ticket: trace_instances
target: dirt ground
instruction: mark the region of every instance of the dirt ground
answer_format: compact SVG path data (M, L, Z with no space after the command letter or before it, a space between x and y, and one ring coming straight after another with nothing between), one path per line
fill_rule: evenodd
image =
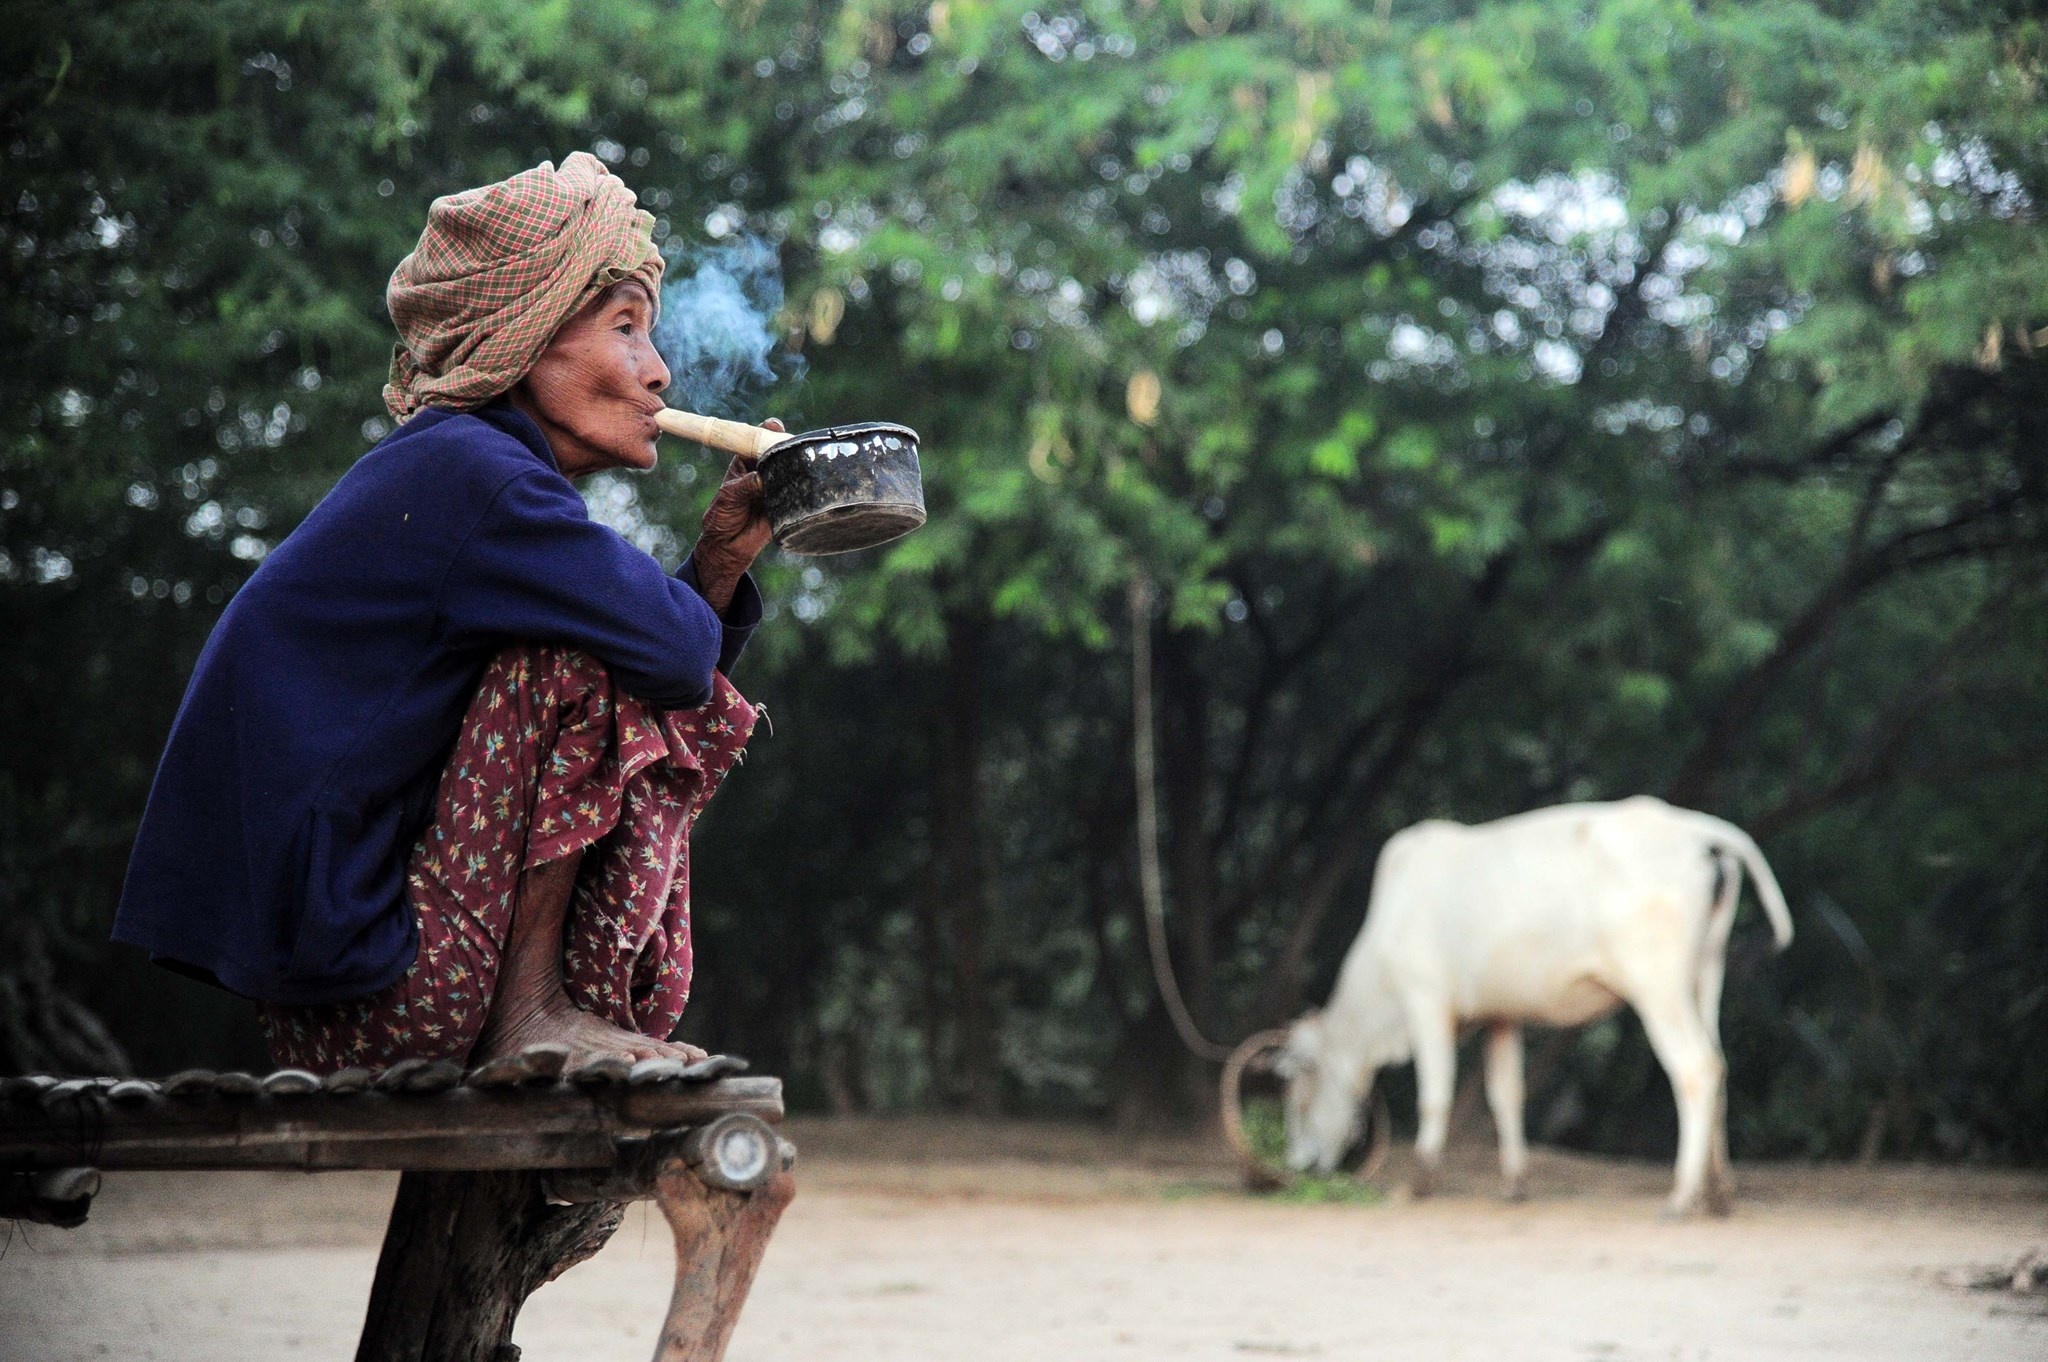
M1703 1362L1707 1359L2048 1359L2048 1298L1968 1289L1963 1277L2048 1242L2048 1175L1914 1168L1739 1167L1741 1202L1733 1219L1665 1224L1657 1216L1669 1169L1537 1152L1528 1204L1495 1200L1487 1147L1458 1149L1445 1193L1420 1203L1396 1193L1379 1205L1295 1205L1243 1197L1215 1149L1192 1142L1131 1142L1070 1126L794 1121L800 1192L773 1243L729 1356L736 1362L950 1359L1238 1359L1269 1357ZM84 1229L16 1231L0 1264L0 1359L349 1359L394 1179L384 1175L113 1175ZM604 1252L533 1297L516 1333L528 1361L639 1359L650 1355L673 1269L666 1227L642 1206Z

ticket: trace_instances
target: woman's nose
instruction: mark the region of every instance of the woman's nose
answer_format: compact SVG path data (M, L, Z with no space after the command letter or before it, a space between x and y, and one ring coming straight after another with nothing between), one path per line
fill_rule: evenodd
M649 391L656 393L664 392L671 382L671 373L659 352L652 344L648 343L643 369L645 376L645 383Z

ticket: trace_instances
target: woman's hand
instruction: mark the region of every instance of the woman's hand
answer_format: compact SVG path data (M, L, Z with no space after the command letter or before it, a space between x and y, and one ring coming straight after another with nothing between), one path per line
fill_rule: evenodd
M728 466L723 481L704 516L694 558L700 588L705 598L721 616L728 609L739 580L772 537L760 475L756 470L758 455L736 455ZM786 429L778 419L763 421L763 428L779 432Z

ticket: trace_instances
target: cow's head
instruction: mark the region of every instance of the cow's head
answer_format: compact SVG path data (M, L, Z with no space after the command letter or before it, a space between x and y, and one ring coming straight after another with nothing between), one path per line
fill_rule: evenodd
M1360 1132L1361 1097L1356 1074L1338 1071L1349 1066L1332 1064L1328 1050L1325 1021L1320 1013L1312 1012L1292 1024L1274 1067L1286 1080L1285 1114L1288 1167L1297 1171L1333 1172Z

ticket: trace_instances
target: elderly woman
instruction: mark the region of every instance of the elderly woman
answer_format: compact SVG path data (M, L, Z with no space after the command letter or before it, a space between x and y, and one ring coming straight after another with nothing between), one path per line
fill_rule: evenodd
M667 369L650 341L663 265L635 196L593 156L581 153L434 203L418 247L392 275L387 300L400 337L384 399L400 425L356 464L238 592L203 651L170 737L136 842L114 936L258 1002L276 1059L322 1071L421 1056L475 1062L540 1041L566 1042L575 1058L698 1054L666 1040L685 1006L691 975L688 837L694 820L746 743L757 716L727 679L762 611L747 569L769 536L758 476L738 459L713 499L693 553L673 574L589 515L571 481L605 468L652 468Z

